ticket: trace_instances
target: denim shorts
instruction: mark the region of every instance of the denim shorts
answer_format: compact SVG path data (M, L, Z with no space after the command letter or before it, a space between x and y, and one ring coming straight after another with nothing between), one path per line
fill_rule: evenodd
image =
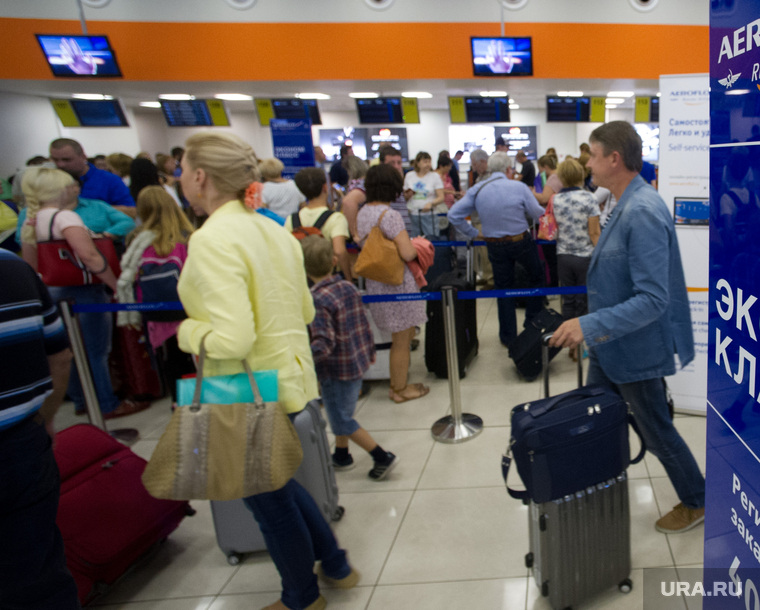
M327 415L333 434L341 436L349 436L359 429L359 425L353 418L362 384L362 379L352 380L342 380L330 378L319 379L322 391L322 397Z

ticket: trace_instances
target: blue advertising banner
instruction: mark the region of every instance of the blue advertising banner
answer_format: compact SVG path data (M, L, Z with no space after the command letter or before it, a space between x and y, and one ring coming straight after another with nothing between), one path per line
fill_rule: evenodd
M285 167L283 173L283 178L291 178L302 168L315 166L311 124L309 120L273 119L269 123L272 136L274 157L282 161Z
M705 597L703 607L707 609L760 608L760 385L757 380L760 322L760 246L760 18L760 0L711 3L710 68L711 112L710 184L710 263L707 437L707 501L704 556L705 589L710 590L709 581L726 580L742 588L737 597Z

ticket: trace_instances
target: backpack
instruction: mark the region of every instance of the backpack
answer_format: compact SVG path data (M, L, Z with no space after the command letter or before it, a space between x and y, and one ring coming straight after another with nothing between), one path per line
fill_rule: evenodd
M139 289L138 300L143 303L158 302L179 302L177 287L181 270L187 257L187 244L177 243L171 253L166 256L159 256L152 245L146 249L139 266L135 283L136 289ZM146 320L157 322L167 322L184 320L187 316L183 310L173 311L143 311Z
M323 237L321 229L333 213L333 210L327 210L321 214L313 226L302 226L301 223L299 214L298 212L291 214L292 234L299 240L300 240L310 235L316 235Z

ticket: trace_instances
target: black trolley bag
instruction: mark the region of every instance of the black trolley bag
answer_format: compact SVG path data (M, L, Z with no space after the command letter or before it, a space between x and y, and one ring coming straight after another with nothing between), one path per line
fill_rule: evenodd
M427 301L427 312L428 320L425 333L425 362L427 370L440 378L448 378L448 366L444 325L444 312L442 299L441 301ZM479 343L477 333L477 311L476 300L472 299L460 300L455 298L455 329L460 379L465 377L466 368L478 353ZM457 272L450 272L442 275L428 285L425 290L435 292L439 291L445 286L450 286L459 291L474 291L476 286Z
M543 342L545 398L513 407L511 418L512 430L508 452L502 459L502 471L508 493L529 505L529 551L525 558L526 567L533 569L534 578L544 597L548 597L552 609L568 608L614 585L627 594L631 589L630 515L626 467L643 459L645 448L642 438L640 453L631 461L629 452L628 425L641 437L624 400L609 387L598 385L583 387L548 398L548 334ZM526 491L517 491L508 486L507 475L513 456ZM579 362L579 384L582 379L582 358Z
M509 343L508 350L509 356L514 362L520 376L527 381L531 381L538 377L542 370L542 338L546 333L550 333L557 329L564 320L561 314L550 308L545 308L531 319L526 321L522 332ZM553 358L560 350L556 348L549 348L549 359Z

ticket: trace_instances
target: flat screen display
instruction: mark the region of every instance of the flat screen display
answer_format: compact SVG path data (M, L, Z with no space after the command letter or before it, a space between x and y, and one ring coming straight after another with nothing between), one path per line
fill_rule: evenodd
M674 200L674 219L676 225L681 225L700 226L709 225L709 219L710 209L709 198L700 198L676 197Z
M160 100L162 110L164 114L168 126L172 127L195 126L212 126L214 123L210 112L205 100L184 100L180 101L170 100Z
M659 123L660 98L656 97L652 97L650 101L650 122L655 123Z
M532 38L528 37L520 38L497 38L471 37L472 64L474 76L504 77L515 76L533 76Z
M590 116L590 97L555 97L549 96L547 99L547 122L589 122Z
M317 100L303 100L294 98L292 99L271 99L273 111L276 119L291 119L298 120L306 118L310 119L312 125L319 125L322 123Z
M403 114L402 101L400 97L382 97L371 99L356 99L357 110L360 124L400 124L404 122Z
M87 78L98 77L121 77L122 75L114 53L106 36L84 36L36 34L36 37L54 76L59 77Z
M492 97L465 97L465 111L467 123L483 123L510 122L509 97L504 97L498 98Z
M125 127L129 125L120 104L117 100L81 100L73 99L69 102L77 116L82 127Z

